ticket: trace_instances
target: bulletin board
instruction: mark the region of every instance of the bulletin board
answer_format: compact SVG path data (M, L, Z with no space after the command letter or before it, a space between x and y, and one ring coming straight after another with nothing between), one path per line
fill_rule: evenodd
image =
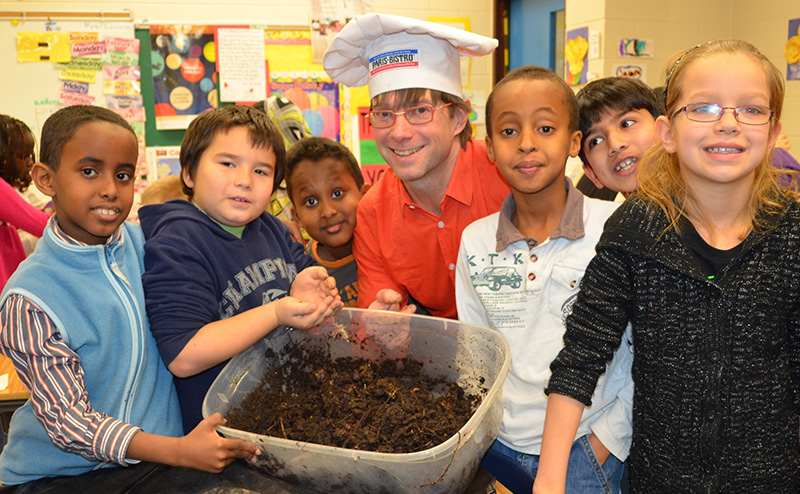
M127 21L98 21L59 20L53 21L33 19L21 20L14 26L10 20L4 19L0 21L0 66L6 74L2 84L3 90L0 94L0 113L10 115L23 121L33 129L39 143L41 125L53 110L59 84L58 69L54 63L46 62L18 63L17 58L17 32L43 32L55 30L60 33L75 32L96 32L102 37L132 38L134 34L134 23ZM90 84L89 94L104 103L104 98L102 84Z
M304 116L313 134L346 142L349 137L349 118L346 113L352 106L343 99L339 85L331 82L321 64L311 63L311 52L310 29L299 28L265 28L265 55L268 60L270 93L283 95L297 104ZM155 122L154 97L152 84L143 83L142 92L147 116L145 131L147 146L180 146L183 134L183 130L157 130ZM142 67L142 81L152 81L152 67L149 50L143 50L140 55ZM136 36L140 41L142 46L150 46L150 29L146 28L136 28ZM217 98L217 104L221 106L229 103L221 103Z
M161 175L154 170L154 164L174 160L175 149L181 144L185 129L157 129L156 124L153 61L151 57L151 30L149 25L136 25L131 21L87 20L20 20L14 25L9 19L0 19L0 61L11 75L4 80L0 112L19 118L32 127L39 143L41 126L49 115L60 107L57 101L59 78L58 66L51 62L21 63L17 61L17 32L97 32L100 37L116 37L139 40L138 64L140 75L140 89L146 121L138 123L144 134L140 155L145 169L141 173L141 187ZM376 148L373 138L362 130L366 114L358 109L370 106L367 88L345 88L331 81L320 64L312 62L311 32L308 27L241 26L264 30L268 86L271 94L280 94L296 103L300 108L313 134L338 140L350 148L363 165L385 165ZM95 95L98 105L107 106L102 84L90 84L90 94ZM215 90L217 107L228 104L219 102L219 92Z

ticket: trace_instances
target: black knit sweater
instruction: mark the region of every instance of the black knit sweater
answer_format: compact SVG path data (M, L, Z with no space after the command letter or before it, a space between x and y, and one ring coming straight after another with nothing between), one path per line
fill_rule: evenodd
M634 366L633 441L630 458L631 491L635 493L800 493L800 447L798 439L800 364L800 206L793 202L782 213L771 218L777 228L765 234L749 234L739 254L711 280L700 269L673 228L665 233L666 217L660 209L639 199L626 201L608 220L597 248L597 254L587 268L572 315L568 318L564 349L551 365L552 375L547 391L570 396L589 406L597 378L611 358L629 321L633 326Z

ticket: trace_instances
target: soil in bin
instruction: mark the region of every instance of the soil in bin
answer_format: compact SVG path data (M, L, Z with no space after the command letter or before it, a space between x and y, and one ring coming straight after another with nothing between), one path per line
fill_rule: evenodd
M409 358L377 362L359 358L346 357L332 361L326 351L298 348L292 348L287 362L279 368L266 370L259 386L245 396L241 403L227 413L228 427L258 434L338 447L385 453L407 453L425 450L440 444L458 432L479 406L482 396L468 394L455 383L425 375L422 371L423 363ZM272 350L268 350L267 359L273 359Z

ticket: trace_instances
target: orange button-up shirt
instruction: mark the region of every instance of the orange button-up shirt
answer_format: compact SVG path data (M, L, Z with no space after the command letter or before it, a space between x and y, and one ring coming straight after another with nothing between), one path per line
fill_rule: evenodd
M449 183L441 203L442 214L438 216L419 207L411 198L401 180L389 169L361 200L358 207L357 224L354 236L353 251L358 267L359 288L358 307L366 307L375 300L378 290L389 288L404 295L403 304L412 296L434 316L457 318L455 298L455 269L462 231L469 224L478 219L498 211L510 188L487 155L484 141L472 139L460 152Z

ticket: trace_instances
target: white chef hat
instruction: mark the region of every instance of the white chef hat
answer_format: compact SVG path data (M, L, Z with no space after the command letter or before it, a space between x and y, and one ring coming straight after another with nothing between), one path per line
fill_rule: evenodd
M498 44L497 40L445 25L387 14L368 14L355 16L332 41L323 57L324 69L333 80L349 86L362 86L368 83L370 99L387 91L410 88L424 88L437 90L462 97L459 56L481 56L492 53Z

